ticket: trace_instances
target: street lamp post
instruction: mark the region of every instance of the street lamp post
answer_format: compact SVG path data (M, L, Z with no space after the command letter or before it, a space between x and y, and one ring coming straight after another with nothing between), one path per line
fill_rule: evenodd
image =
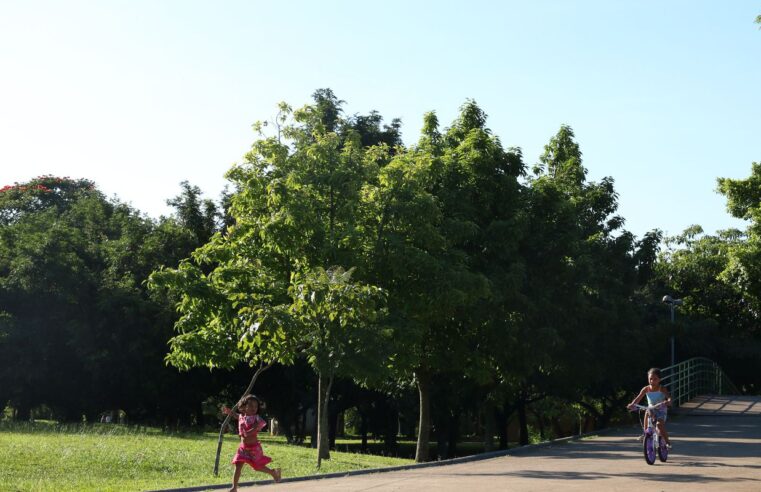
M675 364L675 339L673 331L673 325L675 321L675 309L677 305L681 305L684 301L681 299L673 299L670 295L666 295L662 298L662 302L669 305L670 309L672 328L672 333L670 338L671 360L671 366L673 367Z

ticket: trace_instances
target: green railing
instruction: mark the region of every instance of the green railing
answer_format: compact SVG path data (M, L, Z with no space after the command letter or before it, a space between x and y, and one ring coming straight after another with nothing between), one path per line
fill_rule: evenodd
M673 406L677 407L697 396L709 394L718 395L739 395L740 393L718 364L711 360L703 357L695 357L665 368L661 369L662 378L661 382L668 387L672 397Z

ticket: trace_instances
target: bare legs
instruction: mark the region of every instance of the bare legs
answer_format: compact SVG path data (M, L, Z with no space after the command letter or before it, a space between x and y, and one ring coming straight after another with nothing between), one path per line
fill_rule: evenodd
M238 485L243 466L246 464L244 463L235 463L235 470L233 478L233 485L229 492L237 492L238 488ZM281 480L282 473L280 468L271 469L266 466L256 471L259 471L269 474L275 482L280 482Z
M665 440L667 444L670 444L670 439L668 433L665 428L664 422L661 420L656 421L656 426L660 434Z
M259 471L270 474L270 475L273 479L276 482L280 482L281 478L281 468L271 469L265 466L261 470L257 470Z
M235 466L235 470L233 480L233 485L229 492L237 492L238 488L238 484L244 463L236 463Z

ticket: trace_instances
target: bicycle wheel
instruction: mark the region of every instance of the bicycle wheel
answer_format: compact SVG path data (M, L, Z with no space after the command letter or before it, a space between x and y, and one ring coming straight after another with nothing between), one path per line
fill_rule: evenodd
M656 457L656 453L653 442L654 438L652 434L648 433L645 437L643 441L643 448L645 460L648 465L654 465Z
M661 462L666 462L668 458L668 448L664 439L662 437L659 441L658 454L658 456Z

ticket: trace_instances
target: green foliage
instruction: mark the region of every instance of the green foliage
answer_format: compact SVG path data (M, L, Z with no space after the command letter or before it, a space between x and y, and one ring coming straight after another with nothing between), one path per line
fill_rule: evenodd
M727 210L735 217L751 221L756 224L761 223L761 163L754 162L752 165L751 174L748 178L741 180L726 178L718 178L718 191L727 197Z
M761 260L761 163L752 163L751 173L749 177L743 180L737 180L722 178L718 180L719 190L727 199L727 210L736 217L744 219L750 223L744 235L739 231L725 231L723 240L729 245L727 267L721 275L721 280L730 284L741 293L746 308L757 316L761 309Z
M180 185L182 189L181 194L173 199L167 200L167 204L175 208L175 216L179 225L194 234L196 238L197 246L205 244L211 237L218 228L219 212L215 203L208 199L201 199L201 191L199 187L190 185L188 181L183 181Z
M84 179L73 179L66 177L62 178L49 175L45 175L33 179L25 183L3 186L0 190L0 225L9 225L28 215L45 210L54 209L59 213L64 211L81 197L99 194L91 181Z
M398 121L383 127L379 114L344 118L341 101L328 89L315 92L314 103L294 111L283 103L274 122L277 134L258 138L243 162L227 173L237 192L230 199L231 226L198 249L176 269L158 270L151 278L152 286L165 288L176 301L179 315L168 361L184 369L199 366L230 368L241 362L279 361L286 364L305 356L329 390L333 375L345 374L378 384L382 375L402 383L417 380L422 401L430 401L430 378L464 377L497 406L516 409L551 394L572 400L599 399L605 405L591 407L606 419L630 380L610 381L612 370L635 371L641 362L636 355L643 342L640 313L630 301L653 275L660 234L656 231L639 241L623 229L612 177L588 183L580 149L571 128L563 125L548 143L533 176L527 176L520 148L505 149L486 126L487 114L473 101L466 101L453 125L441 133L435 113L427 113L418 145L407 149L400 145ZM375 323L376 302L381 288L387 309L383 330ZM383 347L386 365L365 349ZM255 125L262 133L269 124Z
M102 410L122 408L136 418L149 414L156 415L155 409L165 399L161 391L176 383L173 374L162 367L164 345L169 335L168 305L158 298L151 298L142 284L148 273L161 264L175 262L187 254L188 233L167 220L158 226L126 205L108 200L88 181L46 176L5 189L0 195L0 214L5 220L0 226L0 310L5 312L0 328L0 387L4 388L0 397L4 405L9 399L21 418L27 418L32 407L46 403L60 419L81 420L83 413L94 419ZM181 388L165 395L170 399L184 393Z
M588 182L579 146L570 127L564 125L550 140L528 183L522 212L526 226L523 239L519 244L519 270L523 275L513 308L516 314L515 356L503 363L505 377L513 381L518 406L553 396L577 403L589 398L603 404L596 415L604 421L619 403L617 395L632 382L632 376L644 362L639 355L644 343L638 314L631 300L651 270L658 241L657 234L637 243L632 235L623 229L623 219L616 215L618 198L612 178L604 178L599 182ZM527 436L522 436L522 442L528 442Z
M227 172L233 192L224 194L221 206L202 198L200 189L183 181L172 215L153 222L123 204L105 199L89 181L46 176L0 189L0 361L0 400L23 410L43 403L70 420L104 408L122 408L133 414L174 414L166 409L183 394L198 402L211 395L201 387L213 380L207 371L274 362L316 372L317 398L282 398L300 411L318 401L322 450L326 451L327 417L373 386L376 408L358 410L364 417L382 408L401 413L394 400L415 384L420 396L417 459L426 459L429 426L433 420L442 450L454 443L460 414L471 412L489 423L517 412L524 444L529 441L529 424L546 434L568 408L605 425L640 383L645 368L665 362L668 337L675 334L682 355L714 355L749 392L758 388L759 316L761 305L761 165L755 163L747 180L719 179L730 213L749 222L748 230L705 235L698 225L671 239L654 229L639 240L625 230L612 177L590 181L572 128L564 124L549 141L529 176L520 148L506 148L487 126L487 115L472 99L465 102L450 127L441 130L435 112L425 113L418 143L404 147L398 119L385 124L379 113L345 115L342 102L327 88L313 94L313 103L295 110L282 102L274 119L253 125L259 135L242 161ZM674 326L660 301L665 292L684 299ZM182 376L163 367L164 363L191 373L194 384L180 392ZM313 391L312 380L281 393Z
M238 190L231 198L229 212L235 223L195 252L176 269L159 270L151 276L150 286L167 289L178 299L177 308L182 315L176 325L179 335L172 339L169 362L184 369L200 365L229 368L242 361L254 364L260 361L290 363L312 344L302 337L305 317L312 313L299 311L302 307L291 283L310 278L311 274L341 264L352 265L358 240L357 213L361 188L374 165L363 160L364 151L355 131L335 132L344 123L338 119L341 104L328 89L315 93L316 104L296 111L290 121L291 109L283 103L277 122L279 135L256 140L246 158L246 162L231 169L228 175ZM350 304L353 299L341 298Z
M239 363L277 362L288 365L305 356L320 378L320 403L327 400L333 376L351 367L350 374L359 380L377 372L378 360L368 357L367 347L379 347L377 320L380 311L381 290L361 280L351 281L351 271L361 263L362 245L367 243L361 223L363 188L379 170L379 152L372 153L375 159L366 159L364 141L398 141L398 125L380 131L381 120L376 113L347 120L342 119L341 103L329 89L316 91L313 104L292 112L288 105L282 103L275 124L278 134L268 137L262 134L245 157L246 161L227 173L237 192L231 197L228 212L233 222L223 234L217 234L177 268L155 271L148 285L175 298L180 317L174 326L179 333L170 341L171 353L166 360L183 370L198 366L233 368ZM267 126L263 123L255 126L261 132Z
M304 355L317 372L324 376L340 375L361 377L368 372L368 361L375 361L377 365L381 358L373 353L384 346L383 333L376 328L377 323L383 315L383 292L379 288L354 282L351 278L352 272L336 267L326 271L321 269L311 272L294 274L291 290L293 302L290 308L299 333L296 337L304 347Z
M718 189L727 199L727 210L734 216L745 220L749 223L746 231L732 230L721 231L714 235L708 235L697 225L686 229L682 234L665 240L668 248L655 268L655 283L662 291L683 299L684 303L680 308L675 334L683 356L700 355L715 358L732 376L733 380L747 391L754 392L760 388L758 356L761 351L761 333L758 314L761 310L761 230L761 165L753 162L750 176L745 179L718 178Z

